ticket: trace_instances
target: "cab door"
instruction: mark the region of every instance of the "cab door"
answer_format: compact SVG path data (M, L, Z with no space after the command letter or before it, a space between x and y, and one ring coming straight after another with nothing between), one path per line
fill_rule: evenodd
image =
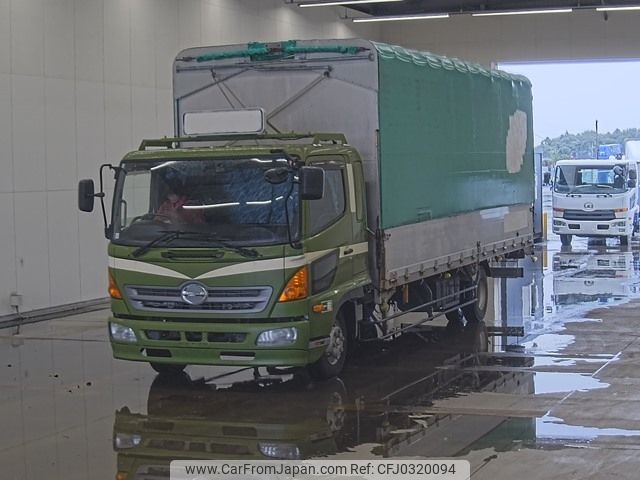
M354 271L352 257L352 243L353 221L350 204L350 194L347 167L342 157L332 156L314 156L307 160L309 165L322 168L325 172L325 189L323 199L306 201L304 229L305 244L305 254L314 260L311 264L312 294L319 293L333 285L350 282L353 277Z

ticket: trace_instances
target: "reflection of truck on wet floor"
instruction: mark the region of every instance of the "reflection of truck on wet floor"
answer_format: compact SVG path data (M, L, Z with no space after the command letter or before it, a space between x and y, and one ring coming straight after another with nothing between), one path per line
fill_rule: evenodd
M572 236L591 237L619 237L622 244L627 244L638 226L638 209L637 166L635 160L618 159L599 160L563 160L556 163L553 186L553 232L560 235L562 245L571 245Z
M603 253L583 252L576 252L556 253L553 257L553 297L555 305L564 306L596 301L605 302L611 299L617 300L627 298L632 292L630 284L634 273L634 261L632 252L624 252L620 251Z
M530 396L535 390L535 372L514 370L511 366L533 365L533 356L475 355L455 354L438 343L434 345L435 352L429 352L417 341L402 344L374 358L379 368L373 369L365 367L373 358L357 358L363 367L331 381L312 384L297 376L242 378L242 373L208 382L202 379L193 380L186 374L168 380L159 375L149 389L146 413L140 413L125 407L116 410L113 431L113 445L117 455L118 473L124 478L168 478L169 461L176 459L244 459L249 460L325 458L353 451L384 457L417 456L430 458L453 457L461 451L474 450L476 444L505 424L512 424L511 419L497 415L459 415L435 408L426 414L436 401L471 392ZM514 439L528 443L535 441L535 421L529 418L522 421L507 442L508 448L514 448Z
M312 372L323 378L341 371L349 344L391 338L405 327L401 315L409 310L423 312L426 320L443 311L455 316L461 308L468 322L479 322L487 309L489 262L499 256L520 255L532 246L533 148L530 83L521 77L448 58L360 40L326 40L195 48L180 52L174 64L174 101L176 138L143 141L139 150L127 154L118 166L103 166L114 171L116 182L110 222L104 215L109 247L110 336L115 358L149 362L159 372L177 372L189 364L264 366L312 366ZM80 184L80 209L93 209L93 181Z

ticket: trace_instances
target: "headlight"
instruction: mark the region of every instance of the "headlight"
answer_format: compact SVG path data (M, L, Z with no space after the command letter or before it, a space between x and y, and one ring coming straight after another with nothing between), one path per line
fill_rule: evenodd
M137 343L137 338L134 331L130 328L119 324L113 323L109 323L111 337L114 341L126 343Z
M286 345L295 343L297 339L297 329L292 327L290 328L283 328L265 331L259 335L256 341L257 345L267 346Z
M134 448L140 445L142 439L140 435L134 434L116 433L114 437L114 447L117 449L129 449Z
M264 456L277 459L291 460L300 459L301 456L299 448L295 445L290 444L268 443L259 443L259 450Z
M615 221L614 226L620 227L624 227L626 226L626 222L624 221L619 221L621 222L616 222Z

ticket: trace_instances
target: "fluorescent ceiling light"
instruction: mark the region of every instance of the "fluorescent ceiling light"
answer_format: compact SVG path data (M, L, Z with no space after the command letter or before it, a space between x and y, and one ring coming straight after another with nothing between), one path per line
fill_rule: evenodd
M300 7L310 7L333 6L352 5L359 4L382 3L386 3L403 1L405 0L346 0L342 1L318 2L306 3L302 3L297 5Z
M369 17L358 18L354 18L352 22L356 23L374 22L395 21L423 20L434 19L438 19L449 18L450 14L437 14L435 15L415 15L393 16Z
M609 7L597 7L596 10L600 12L613 11L625 11L640 10L640 6L613 6Z
M561 13L570 13L574 10L570 8L566 9L555 9L533 10L508 11L490 12L476 13L472 13L472 16L476 17L489 16L497 16L520 15L540 14Z

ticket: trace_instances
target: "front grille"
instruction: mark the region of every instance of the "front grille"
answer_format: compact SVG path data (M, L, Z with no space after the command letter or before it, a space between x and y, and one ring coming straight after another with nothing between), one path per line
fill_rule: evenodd
M207 288L208 297L201 305L192 305L184 301L181 296L182 287L174 287L128 286L125 290L128 298L135 309L140 310L166 312L170 311L196 313L200 312L237 313L259 313L265 309L272 295L273 287L257 287L243 288L233 287L229 288L221 287L213 287Z
M565 210L563 217L565 220L582 221L608 221L613 220L616 218L614 210L597 210L593 211L573 210Z

